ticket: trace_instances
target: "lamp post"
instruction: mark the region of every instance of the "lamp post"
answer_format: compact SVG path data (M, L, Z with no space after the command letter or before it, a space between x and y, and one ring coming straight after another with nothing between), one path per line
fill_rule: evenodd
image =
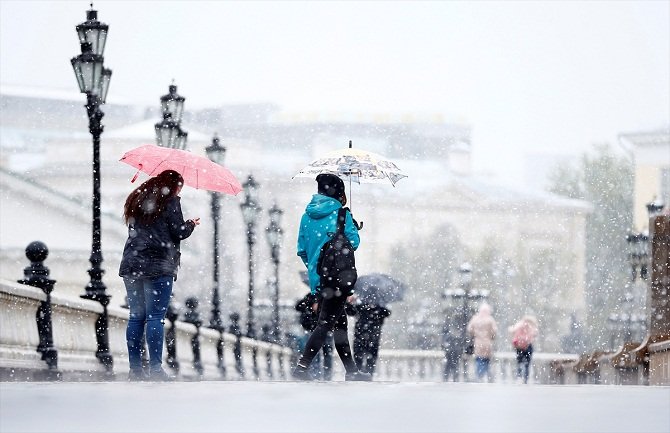
M623 333L623 342L638 341L646 329L647 323L646 314L634 312L634 303L644 308L645 304L646 286L644 282L648 279L649 255L649 241L651 234L645 231L637 232L631 230L626 236L626 240L628 249L627 256L631 271L631 280L626 285L626 291L622 300L623 304L621 313L613 313L608 316L608 327L611 332L610 349L614 350L617 337ZM664 208L663 204L652 201L646 205L649 220L660 214Z
M213 234L213 276L212 307L209 327L219 332L219 339L217 345L218 367L223 377L225 377L226 373L224 358L224 346L223 333L225 329L221 316L220 303L219 252L219 230L220 208L220 193L213 191L211 193L211 213L214 227ZM226 149L225 147L221 145L218 137L215 133L211 144L205 149L209 159L216 164L223 165Z
M610 343L610 350L614 350L616 342L617 336L623 337L623 343L630 342L639 342L640 331L644 329L646 324L646 317L642 314L637 314L633 312L633 305L635 298L632 292L627 291L622 299L623 305L621 314L613 313L608 316L608 328L612 331Z
M247 227L248 260L249 274L248 308L247 325L247 338L256 339L254 313L254 289L253 266L253 246L255 242L255 228L262 209L258 203L258 193L259 185L250 173L246 182L242 185L245 195L245 200L240 206L244 221ZM253 372L255 377L259 378L259 372L257 360L257 348L253 345L252 352Z
M91 267L88 271L91 280L86 287L86 291L82 298L94 300L100 302L103 307L103 313L96 322L96 333L97 347L96 356L105 367L108 373L112 373L113 361L109 346L107 308L110 298L106 293L106 287L102 279L104 272L101 266L103 261L101 249L100 192L100 137L104 128L101 122L104 115L99 106L105 103L111 78L112 71L103 66L104 59L103 55L109 26L97 20L97 12L91 8L87 13L86 21L76 26L81 48L81 54L71 59L71 63L79 86L80 92L86 94L87 102L85 106L89 121L89 131L92 135L93 145L93 169L92 232L92 249L90 259Z
M210 328L223 332L224 328L221 317L220 304L219 254L219 230L220 208L220 193L213 191L211 193L211 213L214 227L213 234L213 277L212 306L210 322ZM205 149L209 159L216 164L223 165L226 151L226 148L220 144L220 140L215 133L211 144Z
M161 96L160 100L161 102L162 120L155 124L156 137L156 141L159 146L184 150L186 147L188 132L181 130L181 122L185 98L177 94L177 86L171 83L168 94Z
M185 98L182 96L177 94L177 87L174 83L169 86L168 94L161 96L160 100L161 102L161 108L163 113L171 113L172 117L175 122L180 123L182 119L184 102L185 102Z
M279 343L281 334L280 329L279 302L279 274L280 248L283 236L283 231L280 225L281 217L283 212L275 203L269 211L270 222L266 230L267 241L271 251L271 256L274 266L274 277L273 284L274 292L272 326L272 336L275 343Z
M628 245L628 258L631 269L631 282L634 283L637 279L639 273L639 278L645 280L647 279L648 271L648 254L647 250L649 237L647 233L641 232L637 233L631 232L625 237Z
M247 227L248 261L249 275L248 304L247 333L247 337L252 338L256 338L255 329L253 305L254 299L253 257L253 246L255 242L255 228L262 209L258 203L258 190L260 185L256 181L250 173L246 182L242 185L245 196L245 200L240 206L244 221Z
M458 317L458 327L461 333L461 347L465 350L468 342L467 331L467 325L471 316L471 302L480 300L488 297L488 290L476 290L472 289L472 272L470 263L463 263L459 268L460 280L459 287L455 289L446 289L443 297L452 301L460 311L456 316ZM467 361L463 357L463 367L464 377L467 381Z

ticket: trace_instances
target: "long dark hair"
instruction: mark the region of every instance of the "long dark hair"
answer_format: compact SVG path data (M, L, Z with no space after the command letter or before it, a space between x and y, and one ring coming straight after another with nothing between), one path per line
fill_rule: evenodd
M152 224L164 210L166 204L169 199L177 195L183 183L183 177L178 172L171 170L165 170L155 177L149 179L143 183L129 194L124 205L124 217L126 224L138 223L145 224Z

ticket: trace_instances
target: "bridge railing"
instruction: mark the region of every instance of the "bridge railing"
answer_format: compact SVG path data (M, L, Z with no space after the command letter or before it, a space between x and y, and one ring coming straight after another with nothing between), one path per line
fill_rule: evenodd
M86 380L125 379L128 371L128 361L125 334L128 318L128 309L107 306L109 348L113 361L111 370L95 356L99 348L95 330L103 308L99 302L47 292L35 287L0 279L0 380L38 380L49 379ZM166 321L166 337L173 331L176 351L174 359L170 360L168 344L164 344L166 366L182 380L281 380L289 378L295 354L286 347L195 325L182 320ZM541 384L649 384L644 371L632 355L635 342L615 352L597 352L580 355L536 352L532 358L529 382ZM405 350L380 350L374 380L405 381L443 381L445 359L443 351ZM491 380L500 383L516 383L516 357L514 352L497 352L491 360ZM459 381L475 381L474 358L466 355L460 365ZM45 336L44 321L46 297L49 297L49 335ZM659 343L651 348L659 352L668 351L667 343ZM342 373L340 364L335 362L335 373ZM657 367L667 375L668 364Z
M0 279L0 380L32 380L60 378L68 380L84 380L125 379L128 369L128 361L125 334L129 310L108 306L109 332L109 349L114 360L111 372L96 358L97 343L95 332L96 321L103 310L98 302L55 293L50 294L53 348L57 353L56 366L49 365L38 350L40 339L36 318L46 295L38 288ZM244 337L237 337L232 334L202 327L180 320L166 321L166 335L174 328L176 355L173 370L181 380L281 380L290 377L292 350L285 347ZM413 381L443 381L444 353L439 351L397 350L381 350L374 380ZM566 368L561 377L557 375L556 364L573 366L578 360L577 355L535 353L531 369L531 383L577 383L577 377L572 368ZM493 380L497 382L514 382L516 365L515 354L511 352L496 353L491 364ZM459 380L474 381L474 359L466 357L466 368ZM217 351L220 337L223 341L223 363ZM165 365L169 366L166 343ZM193 349L195 336L198 343L197 351ZM234 355L239 344L239 361Z
M111 373L96 357L97 345L95 330L96 322L103 310L101 303L55 293L50 294L50 308L53 351L57 354L55 364L49 365L38 350L41 340L37 325L40 309L48 296L38 288L0 279L0 380L35 380L50 379L87 380L124 379L129 369L125 333L128 317L128 309L108 307L109 331L109 348L114 362ZM239 339L231 334L207 328L198 328L193 324L178 320L174 324L175 330L177 366L174 372L183 380L218 379L278 379L287 377L291 366L292 351L286 347L243 337L239 341L241 355L242 375L237 372L234 349ZM217 349L219 337L223 338L223 365L219 365L220 359ZM193 337L198 336L200 360L196 363L196 353L193 349ZM166 335L172 326L171 322L166 322ZM253 360L253 351L256 351L256 369Z
M443 381L445 360L444 352L436 350L380 350L375 376L375 380L418 381ZM545 384L572 383L577 383L577 377L572 368L558 369L557 365L564 365L572 367L578 360L578 355L572 354L544 353L535 353L532 358L529 382ZM491 360L490 369L491 382L513 383L517 381L516 372L516 352L496 352ZM458 379L462 381L476 381L474 358L465 354L460 364Z

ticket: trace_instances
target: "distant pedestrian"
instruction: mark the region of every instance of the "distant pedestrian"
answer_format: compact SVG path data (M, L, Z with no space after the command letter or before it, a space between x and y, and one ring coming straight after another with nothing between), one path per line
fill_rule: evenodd
M156 381L163 381L171 379L162 367L162 357L164 334L164 321L180 262L180 241L189 237L199 222L199 218L183 220L179 194L183 185L183 178L178 172L167 170L146 181L130 193L124 205L124 218L128 228L128 238L125 245L119 271L126 288L129 310L129 318L126 334L130 368L129 379L133 381L149 379ZM145 329L149 356L149 373L143 371L141 357L142 344Z
M533 351L533 344L538 334L538 327L536 318L530 315L526 315L508 329L511 335L512 344L516 351L517 369L517 377L523 379L524 384L528 383L530 367Z
M297 246L297 253L307 268L309 278L311 294L320 294L319 301L320 305L318 323L308 340L304 351L293 372L293 378L300 380L309 380L308 368L326 340L329 332L333 333L335 347L346 371L345 380L371 380L370 375L359 372L352 355L347 330L347 319L344 309L347 298L351 295L356 278L355 269L337 270L338 274L331 279L321 280L321 274L324 270L319 268L318 264L324 244L339 233L343 233L345 240L342 245L349 243L351 247L340 252L352 254L357 249L360 242L357 225L348 209L342 207L347 204L344 183L338 176L331 174L320 174L316 179L318 186L317 192L307 206L300 223Z
M262 332L261 333L261 341L271 343L275 343L271 325L267 324L263 324L261 328ZM267 351L266 356L266 374L267 378L272 379L273 377L272 364L272 360L273 356L272 351Z
M455 382L459 380L460 370L459 366L461 361L464 349L462 335L455 326L446 323L443 330L443 336L442 345L445 355L445 364L443 374L443 381L449 381L450 379Z
M303 349L311 333L317 326L319 314L319 296L315 295L310 292L297 302L295 308L300 314L300 323L305 333L302 345ZM332 377L333 337L331 331L327 337L320 352L316 355L309 368L309 373L312 379L320 379L326 381L330 381Z
M236 337L235 343L233 348L233 352L235 363L236 370L240 379L244 379L245 373L242 361L241 338L243 334L239 323L240 317L240 313L234 312L229 315L231 322L229 326L229 333Z
M381 305L365 303L355 305L357 318L354 333L354 359L360 371L374 375L378 356L381 334L381 330L385 319L390 316L391 311Z
M492 309L487 303L483 303L479 308L478 312L472 317L467 326L467 331L474 339L474 353L477 379L481 381L485 375L490 383L494 380L490 371L490 363L493 353L493 342L496 337L497 331L497 325L492 316Z

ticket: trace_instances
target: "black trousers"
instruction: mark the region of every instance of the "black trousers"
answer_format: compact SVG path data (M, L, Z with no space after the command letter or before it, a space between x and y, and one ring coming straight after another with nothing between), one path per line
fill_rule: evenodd
M312 332L307 342L303 353L298 363L301 367L308 367L325 342L329 332L333 333L334 344L337 352L344 365L345 369L348 373L358 371L352 356L347 330L347 319L344 308L346 301L346 295L321 297L319 304L319 314L318 323L316 327Z

